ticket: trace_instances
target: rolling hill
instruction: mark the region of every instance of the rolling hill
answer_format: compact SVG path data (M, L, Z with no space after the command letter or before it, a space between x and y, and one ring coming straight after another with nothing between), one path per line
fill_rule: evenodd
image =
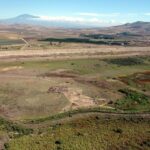
M129 32L141 34L150 35L150 22L146 22L138 21L139 22L129 23L122 25L114 27L112 28L116 30Z

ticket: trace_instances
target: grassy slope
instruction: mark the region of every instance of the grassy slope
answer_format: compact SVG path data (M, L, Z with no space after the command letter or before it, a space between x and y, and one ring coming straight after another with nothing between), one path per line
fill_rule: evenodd
M31 149L32 144L32 150L40 150L42 149L47 150L51 149L52 150L84 150L88 149L95 150L107 150L111 149L113 150L130 149L132 150L139 149L149 150L149 130L150 126L149 121L145 121L141 119L119 118L108 118L108 119L97 116L92 116L87 118L81 119L77 119L71 122L63 124L59 124L46 129L40 131L39 134L30 136L24 136L10 141L9 146L9 150L18 150L23 149L21 150Z

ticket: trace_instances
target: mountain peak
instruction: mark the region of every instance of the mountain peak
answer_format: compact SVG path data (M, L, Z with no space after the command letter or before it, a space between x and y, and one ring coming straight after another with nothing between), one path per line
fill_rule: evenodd
M15 18L22 19L27 19L40 18L38 16L34 16L29 14L23 14L18 16Z

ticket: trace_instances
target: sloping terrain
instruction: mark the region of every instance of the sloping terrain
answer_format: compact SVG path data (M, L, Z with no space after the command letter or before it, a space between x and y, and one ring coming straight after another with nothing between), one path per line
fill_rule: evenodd
M49 60L44 58L39 60L30 59L13 60L3 59L0 64L0 114L1 118L0 125L0 148L4 147L11 150L30 149L31 143L34 150L43 149L47 149L51 148L52 150L69 149L78 149L83 150L87 147L95 148L95 150L99 150L99 148L106 150L111 148L115 150L130 149L149 149L149 124L150 98L148 86L139 87L134 84L129 84L128 78L130 78L133 83L141 79L148 79L149 75L143 73L149 71L150 62L148 56L138 57L108 58L102 59L98 58L94 59L90 58L86 59L56 60ZM137 76L135 81L132 76ZM139 71L144 74L138 75Z

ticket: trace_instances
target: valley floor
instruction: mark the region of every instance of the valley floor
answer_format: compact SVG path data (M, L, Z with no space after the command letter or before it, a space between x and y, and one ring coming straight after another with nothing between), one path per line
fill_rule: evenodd
M113 48L79 49L73 49L67 50L63 49L55 50L43 50L33 51L29 50L15 51L1 51L0 54L0 149L20 150L79 150L89 149L92 150L116 150L129 149L148 150L150 147L150 89L150 51L149 47L119 47L111 47Z

